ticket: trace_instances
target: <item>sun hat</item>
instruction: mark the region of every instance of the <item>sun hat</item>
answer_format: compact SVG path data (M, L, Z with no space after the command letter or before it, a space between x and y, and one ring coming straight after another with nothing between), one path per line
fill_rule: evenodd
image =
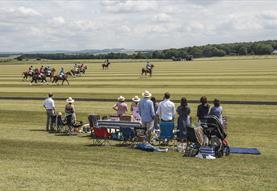
M75 103L73 102L76 100L72 99L72 97L68 97L66 100L67 103Z
M142 97L143 96L146 98L148 98L152 96L152 94L147 90L146 90L142 93Z
M119 96L118 99L118 101L125 101L125 98L123 96Z
M132 101L135 102L139 102L140 100L141 99L137 96L136 96L132 98Z

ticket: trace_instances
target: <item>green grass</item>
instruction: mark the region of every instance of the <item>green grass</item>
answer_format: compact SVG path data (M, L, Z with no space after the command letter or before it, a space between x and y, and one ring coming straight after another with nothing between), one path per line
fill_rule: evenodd
M102 71L101 67L100 60L93 61L85 60L82 62L88 65L88 71L85 77L74 79L70 79L70 86L38 85L34 85L30 87L29 82L21 82L21 73L27 69L26 62L37 67L41 65L49 65L59 68L64 65L69 71L75 61L44 61L13 62L10 65L6 64L1 66L0 77L0 96L19 96L23 95L44 97L49 91L53 91L56 97L65 97L69 96L76 97L101 98L115 98L122 94L126 97L130 98L140 93L146 89L150 90L157 98L161 99L164 92L168 91L172 93L174 99L178 99L184 95L189 99L199 99L200 96L206 95L211 99L217 97L222 100L242 100L277 101L277 72L276 57L252 59L232 59L198 60L191 62L183 62L155 61L154 76L151 78L140 77L140 73L141 67L144 66L144 62L131 62L118 60L112 64L110 70Z
M1 100L0 109L0 169L0 190L10 191L29 190L162 190L277 190L276 180L277 160L276 106L232 105L223 105L225 114L229 118L228 139L231 146L256 147L263 153L259 156L243 155L233 155L212 161L190 158L185 158L179 153L171 151L167 153L150 153L119 146L94 147L90 138L84 135L72 136L57 136L43 132L45 116L41 101L27 101ZM114 63L109 71L101 71L99 64L89 64L88 75L71 80L71 86L29 86L27 82L22 82L19 75L27 66L16 63L1 66L0 77L0 96L46 96L47 91L52 91L56 97L62 97L115 98L121 95L130 98L135 95L139 95L145 89L149 89L156 97L161 98L163 92L170 91L177 100L183 95L191 99L198 99L202 95L208 95L211 101L215 96L223 100L252 100L277 101L276 85L277 73L276 59L271 58L265 59L258 59L252 60L231 60L182 62L155 62L154 77L145 79L138 76L139 71L143 63ZM76 102L77 118L86 122L88 113L97 113L102 115L113 114L112 102ZM65 101L56 101L57 111L63 111ZM196 117L196 104L191 104L193 121ZM56 67L62 63L57 62ZM70 65L65 65L68 70Z

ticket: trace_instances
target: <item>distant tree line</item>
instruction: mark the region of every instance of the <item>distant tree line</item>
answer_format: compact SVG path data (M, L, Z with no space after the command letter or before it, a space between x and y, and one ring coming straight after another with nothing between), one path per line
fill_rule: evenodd
M70 54L60 53L52 54L24 54L17 58L18 60L29 59L51 59L55 60L74 59L164 59L181 58L185 58L190 55L195 58L210 57L237 56L235 55L267 55L272 54L273 50L277 49L277 40L267 40L269 41L247 42L235 43L215 44L211 44L200 46L196 46L181 48L174 48L161 50L149 51L139 51L132 54L122 53L93 54L88 53Z

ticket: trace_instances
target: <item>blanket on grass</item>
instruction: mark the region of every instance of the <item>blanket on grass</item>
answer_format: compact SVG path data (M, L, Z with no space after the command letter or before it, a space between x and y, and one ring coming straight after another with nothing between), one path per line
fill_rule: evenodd
M250 154L259 155L261 154L259 150L256 148L246 148L234 147L230 147L230 153L237 154Z

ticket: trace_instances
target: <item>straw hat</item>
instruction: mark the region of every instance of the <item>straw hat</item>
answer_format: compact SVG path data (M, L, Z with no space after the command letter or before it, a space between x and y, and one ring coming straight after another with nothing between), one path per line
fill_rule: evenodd
M137 96L136 96L132 98L132 101L135 102L139 102L140 100L141 99Z
M68 97L66 100L67 103L75 103L73 102L76 100L72 99L72 97Z
M125 98L123 96L119 96L118 99L118 101L125 101Z
M60 112L57 113L59 114L57 115L62 116L62 113Z
M147 90L146 90L142 93L142 97L143 96L146 98L148 98L152 96L152 94Z

